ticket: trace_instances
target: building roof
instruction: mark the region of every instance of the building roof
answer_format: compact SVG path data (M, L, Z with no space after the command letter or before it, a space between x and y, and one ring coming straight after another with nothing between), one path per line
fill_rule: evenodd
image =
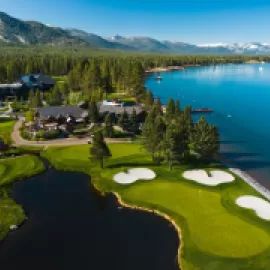
M25 85L29 88L42 87L40 86L47 85L51 86L53 85L57 82L49 76L41 74L28 74L23 76L22 76L19 81L21 83Z
M20 83L15 83L11 84L0 84L0 90L2 88L6 89L7 88L13 88L14 89L23 87L22 86L22 84Z
M46 119L49 117L55 117L55 118L60 116L67 117L71 116L75 118L87 117L86 116L86 114L84 110L78 107L72 106L50 106L48 107L38 107L37 110L38 114L39 112L39 117L42 119Z
M143 110L141 106L140 105L128 106L122 106L124 107L119 106L105 105L100 103L99 106L99 111L101 114L106 113L113 113L118 115L119 114L123 113L125 110L128 114L132 114L133 110L134 108L137 114L138 114L142 112Z

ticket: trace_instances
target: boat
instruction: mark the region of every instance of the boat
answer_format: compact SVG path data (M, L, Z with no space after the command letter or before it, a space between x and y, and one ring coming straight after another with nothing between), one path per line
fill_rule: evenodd
M159 71L157 74L156 80L159 81L163 80L162 76L161 78Z
M263 67L259 67L259 70L262 71L263 69Z
M198 108L196 109L192 109L192 113L209 113L213 112L213 110L209 108Z

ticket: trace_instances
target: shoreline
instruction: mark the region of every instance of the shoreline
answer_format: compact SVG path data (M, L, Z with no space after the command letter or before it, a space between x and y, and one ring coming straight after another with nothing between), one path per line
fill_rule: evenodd
M169 215L157 210L151 209L144 207L132 205L124 202L118 192L112 192L113 195L117 198L117 202L124 207L134 210L148 212L146 213L151 213L161 217L168 221L174 228L178 236L179 241L179 245L177 253L177 258L179 269L179 270L183 269L181 267L180 256L181 258L182 249L184 245L182 238L181 230L176 223L173 218L172 219Z
M162 67L158 67L146 70L145 72L147 73L164 72L179 71L179 70L181 71L185 70L190 67L200 67L203 65L195 64L187 64L189 65L177 66L172 66Z
M254 189L264 197L268 200L270 201L270 190L269 190L261 184L253 177L252 177L247 173L239 167L233 164L230 160L219 154L219 155L216 156L216 159L220 162L230 171L239 177L244 181L251 187Z

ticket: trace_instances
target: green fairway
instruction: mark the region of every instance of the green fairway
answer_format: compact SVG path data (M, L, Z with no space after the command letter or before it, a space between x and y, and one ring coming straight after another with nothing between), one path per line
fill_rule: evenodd
M6 143L10 140L10 136L13 130L13 127L15 123L15 121L14 119L4 118L0 118L0 138L2 138Z
M89 145L60 148L49 148L44 154L58 169L82 171L92 175L92 180L96 187L102 191L114 191L119 193L123 201L131 205L154 209L167 214L174 219L181 231L181 261L182 270L225 270L229 269L236 270L240 269L261 270L269 269L270 261L270 222L263 221L255 215L253 211L242 209L236 206L234 202L237 197L243 195L260 195L250 187L242 180L236 177L235 182L217 187L208 187L184 180L182 173L193 166L176 166L171 173L166 166L153 166L150 157L140 150L140 145L134 144L116 144L110 146L113 158L106 162L107 168L102 171L89 160ZM112 179L116 173L134 167L143 167L150 168L156 172L157 178L152 181L140 181L130 185L124 186L115 183ZM219 164L212 164L213 168Z
M43 164L37 157L27 156L22 156L24 157L12 158L13 159L0 160L0 240L4 238L9 231L11 225L17 225L21 223L26 217L21 206L16 204L14 200L9 197L9 194L11 190L11 184L16 181L29 177L33 175L41 172L45 169Z

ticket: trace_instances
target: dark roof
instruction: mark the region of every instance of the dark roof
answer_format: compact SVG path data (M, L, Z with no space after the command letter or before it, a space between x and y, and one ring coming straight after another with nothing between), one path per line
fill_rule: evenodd
M49 117L56 117L60 116L60 115L65 117L72 116L75 118L78 118L85 117L85 111L82 109L78 107L72 106L51 106L49 107L38 107L37 110L38 114L39 112L39 117L42 119L46 119Z
M133 110L134 108L137 114L138 114L142 112L143 111L141 106L139 105L130 106L126 106L122 107L123 106L104 105L100 103L99 106L99 111L101 114L104 113L113 113L118 115L119 114L123 113L125 110L128 114L132 114Z
M23 76L19 79L19 83L20 82L30 88L39 87L40 87L43 85L53 86L56 82L56 81L49 76L41 74L28 74Z

